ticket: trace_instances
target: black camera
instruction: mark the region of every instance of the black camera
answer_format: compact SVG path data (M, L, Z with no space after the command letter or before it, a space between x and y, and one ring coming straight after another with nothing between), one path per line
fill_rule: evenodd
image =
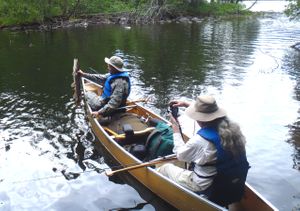
M176 120L178 118L179 114L178 115L179 111L179 108L177 107L172 106L174 105L170 105L169 108L169 113L170 111L172 115Z

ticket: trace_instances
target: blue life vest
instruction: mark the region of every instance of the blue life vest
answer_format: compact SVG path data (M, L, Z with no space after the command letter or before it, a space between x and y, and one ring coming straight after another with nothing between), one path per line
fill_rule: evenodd
M213 143L217 150L217 161L216 165L217 171L217 175L214 177L212 185L206 190L202 192L208 196L208 199L222 206L227 206L232 203L240 201L243 196L244 192L245 183L248 171L250 167L245 154L242 155L238 158L234 158L232 154L223 149L220 136L215 128L208 127L200 129L197 133L199 135L210 142Z
M128 81L129 87L128 95L127 96L130 94L131 89L131 85L129 76L128 72L120 72L118 73L109 75L104 84L103 92L101 96L103 99L107 99L111 96L112 92L111 81L112 80L116 78L124 78Z

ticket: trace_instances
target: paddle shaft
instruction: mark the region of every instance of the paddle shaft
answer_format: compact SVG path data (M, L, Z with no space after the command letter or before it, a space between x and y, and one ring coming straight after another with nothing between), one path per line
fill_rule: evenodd
M129 103L137 103L141 102L148 103L149 99L147 98L143 98L141 99L140 99L129 101Z
M80 84L80 76L77 74L79 70L79 63L77 58L75 58L73 64L73 75L74 91L74 95L76 106L79 106L81 101L81 97Z
M184 137L181 126L179 122L177 116L175 119L178 125L179 129L179 131L184 142L184 139L185 141Z
M177 159L175 155L173 154L171 155L156 159L143 163L131 166L116 170L112 171L107 171L104 173L108 176L112 176L113 174L125 171L128 171L136 169L153 165L161 163L168 161Z

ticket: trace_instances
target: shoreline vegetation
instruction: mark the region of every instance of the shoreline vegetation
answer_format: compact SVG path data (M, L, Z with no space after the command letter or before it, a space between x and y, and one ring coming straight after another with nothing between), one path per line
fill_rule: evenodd
M31 0L29 4L26 0L0 0L0 30L52 30L60 28L79 27L86 27L94 25L111 24L118 24L126 26L141 24L145 24L179 22L185 23L200 22L205 17L212 17L244 15L251 14L239 1L222 1L222 3L213 1L209 3L202 0L62 0L47 0L42 4L40 0Z

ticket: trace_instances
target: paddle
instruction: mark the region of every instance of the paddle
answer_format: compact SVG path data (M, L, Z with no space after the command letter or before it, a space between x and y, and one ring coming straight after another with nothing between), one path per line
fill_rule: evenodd
M81 101L81 97L80 82L80 77L77 73L79 70L79 63L77 58L75 58L73 64L73 74L72 72L73 78L73 82L70 86L74 88L74 94L73 96L75 100L76 106L79 106Z
M136 103L143 102L148 103L150 99L150 96L146 97L148 98L143 98L135 100L129 101L129 103Z
M162 157L139 164L131 166L116 170L112 171L110 170L105 172L105 173L107 176L111 176L115 174L120 172L133 170L139 168L150 166L160 163L161 163L172 160L176 160L177 158L175 154L173 154L166 156Z
M128 109L134 108L138 106L136 105L129 105L125 106L117 108L117 110Z

